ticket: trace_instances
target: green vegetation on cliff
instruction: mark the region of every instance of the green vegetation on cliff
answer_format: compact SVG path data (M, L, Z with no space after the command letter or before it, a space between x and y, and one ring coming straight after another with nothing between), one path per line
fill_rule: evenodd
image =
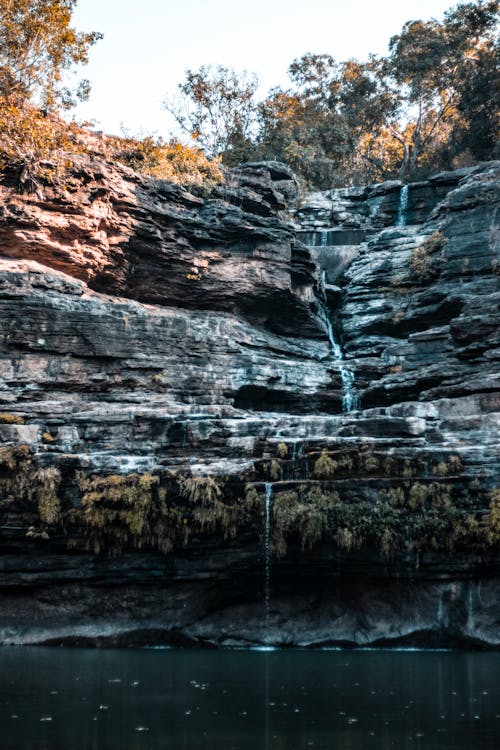
M16 528L27 536L111 556L119 555L128 549L158 549L165 554L189 546L196 546L202 538L210 537L221 546L251 538L258 546L264 535L265 503L262 482L227 486L220 478L170 475L163 478L150 473L121 475L88 475L81 471L62 477L59 468L39 467L27 446L0 448L0 527ZM315 475L323 474L323 479L279 482L274 487L270 525L273 555L284 557L292 544L308 550L320 543L346 553L363 547L375 549L380 557L389 561L409 554L417 565L420 553L433 552L453 556L456 551L480 556L497 547L500 541L500 490L464 489L460 478L463 467L458 457L453 455L437 464L422 478L409 478L403 462L391 466L392 479L388 482L386 466L371 454L361 450L356 461L345 458L335 461L324 450L314 462ZM376 491L369 497L345 484L345 479L367 476L381 477ZM337 464L340 482L332 479Z

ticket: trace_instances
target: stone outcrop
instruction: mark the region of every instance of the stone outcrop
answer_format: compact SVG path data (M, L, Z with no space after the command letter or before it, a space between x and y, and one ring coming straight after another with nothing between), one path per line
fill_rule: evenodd
M64 186L47 185L44 196L20 196L6 182L0 189L0 639L9 643L124 643L154 641L236 644L367 644L500 645L497 469L500 462L499 328L498 163L445 174L409 186L403 206L400 182L331 191L300 199L291 214L286 204L296 196L295 178L282 164L243 165L206 199L168 183L148 180L123 167L78 157ZM359 410L342 413L342 367L353 373ZM342 365L331 355L325 301L344 357Z

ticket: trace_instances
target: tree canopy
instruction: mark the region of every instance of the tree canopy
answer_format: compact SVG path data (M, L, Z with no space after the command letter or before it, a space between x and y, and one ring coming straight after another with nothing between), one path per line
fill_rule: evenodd
M165 107L174 117L179 126L202 146L210 156L225 155L225 160L236 162L240 160L240 156L249 145L255 117L255 104L254 97L258 84L257 76L244 73L239 75L232 69L220 65L215 67L203 66L197 71L187 70L185 81L179 84L180 97L166 100Z
M59 109L72 107L76 98L85 99L89 92L89 82L83 79L72 92L64 82L64 74L74 67L87 62L89 49L102 36L96 32L79 32L71 26L72 14L77 0L0 0L0 171L15 173L20 188L41 193L41 181L54 173L56 167L67 163L66 152L82 150L78 140L76 126L65 123L58 115Z
M186 80L179 85L180 97L175 107L167 106L183 129L193 135L209 155L219 155L227 165L245 159L277 159L287 162L310 187L327 188L333 185L391 178L409 179L423 176L433 169L457 166L479 159L494 158L498 151L498 66L499 48L496 33L499 3L495 0L476 0L461 3L445 13L442 21L409 20L389 43L388 56L382 57L370 56L367 61L338 61L328 53L308 53L293 61L289 68L290 88L275 88L260 103L256 99L256 80L222 67L187 71Z
M96 32L78 32L71 26L71 19L77 0L0 0L0 96L14 104L29 101L47 108L60 104L66 107L74 103L73 93L80 98L85 98L89 92L89 81L81 81L74 93L63 85L63 73L74 66L88 62L88 50L102 35Z

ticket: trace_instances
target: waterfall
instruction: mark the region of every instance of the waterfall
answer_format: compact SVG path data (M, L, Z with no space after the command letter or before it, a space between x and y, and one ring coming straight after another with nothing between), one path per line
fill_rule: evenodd
M338 366L341 378L343 397L342 402L343 412L349 412L359 408L358 398L355 392L354 385L354 375L352 371L345 367L343 353L340 344L336 341L335 337L329 309L326 300L325 288L326 272L323 270L321 278L321 288L322 294L319 298L321 308L323 312L325 321L327 328L329 342L332 355Z
M264 539L264 560L265 564L264 569L264 593L266 617L268 616L270 607L270 592L271 570L271 520L272 506L273 490L272 483L266 481L265 486L265 516Z
M399 203L397 217L396 222L396 226L401 226L401 227L406 225L406 216L408 204L409 192L409 185L405 185L400 189Z

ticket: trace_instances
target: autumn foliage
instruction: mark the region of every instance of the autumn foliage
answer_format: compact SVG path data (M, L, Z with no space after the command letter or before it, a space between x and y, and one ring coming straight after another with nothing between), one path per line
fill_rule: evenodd
M222 180L221 163L220 158L209 159L201 148L195 146L191 147L184 145L177 141L166 142L159 138L148 136L141 139L128 137L108 139L111 144L114 158L142 173L156 178L169 180L190 187L203 187L208 189Z
M22 189L40 193L44 180L56 178L71 162L72 154L86 152L120 162L156 179L167 179L205 192L222 179L221 165L233 166L243 161L276 160L290 164L305 188L325 189L337 185L358 184L396 178L404 180L423 178L436 169L454 168L497 157L499 120L497 94L499 79L499 49L496 34L498 0L474 0L463 2L446 12L442 21L409 21L390 41L387 57L370 56L367 61L337 61L328 53L307 53L289 65L290 88L275 88L259 102L257 77L222 66L206 66L187 71L176 98L169 97L164 104L185 136L189 135L188 145L155 137L106 137L99 148L81 128L62 119L61 113L89 95L89 81L82 80L72 88L66 86L67 74L87 62L90 49L102 36L97 32L78 32L72 25L72 15L78 0L0 0L0 170Z
M289 163L306 187L325 189L335 185L357 184L393 178L408 180L426 176L437 169L453 168L496 157L498 153L498 125L499 48L496 33L499 3L495 0L474 0L461 3L444 14L443 20L410 20L390 42L387 57L370 56L367 61L337 61L328 53L307 53L289 65L290 88L274 88L263 101L257 101L248 86L248 73L239 77L231 70L202 67L198 72L189 71L179 87L181 99L176 110L170 102L167 107L182 126L203 145L209 140L211 153L217 153L228 166L234 163L235 143L239 145L239 160L278 160ZM232 115L241 111L245 126L244 131Z

